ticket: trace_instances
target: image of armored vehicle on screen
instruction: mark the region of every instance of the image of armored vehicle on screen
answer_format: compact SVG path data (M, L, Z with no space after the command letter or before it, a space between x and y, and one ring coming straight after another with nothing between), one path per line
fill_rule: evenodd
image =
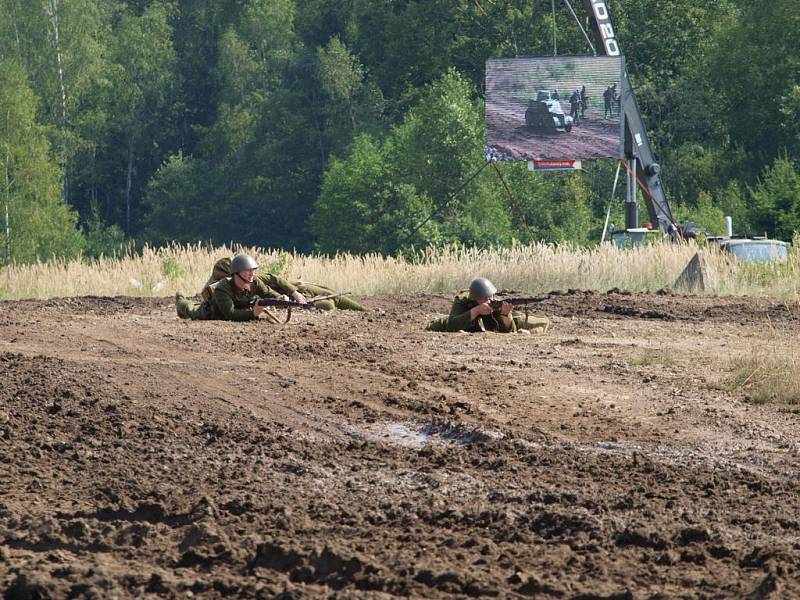
M538 131L546 133L553 133L561 131L569 132L572 130L573 120L571 116L565 114L558 97L558 91L540 90L537 94L537 98L529 100L528 106L525 115L526 125Z

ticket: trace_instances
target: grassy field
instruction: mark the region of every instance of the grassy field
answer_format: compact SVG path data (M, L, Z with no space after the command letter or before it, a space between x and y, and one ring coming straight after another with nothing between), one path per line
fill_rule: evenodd
M675 244L663 243L630 250L619 250L608 244L588 249L564 245L557 246L542 244L483 250L458 248L430 249L407 257L389 257L375 254L361 255L341 254L331 257L252 248L243 250L255 255L263 267L288 277L321 284L357 295L375 295L415 292L450 292L464 287L471 277L481 275L490 278L498 287L536 293L570 288L603 291L613 288L650 292L673 285L698 248L693 244ZM168 296L180 291L187 295L197 293L208 278L216 259L234 254L234 249L176 245L162 248L146 248L140 253L115 258L69 261L55 260L27 265L10 265L0 269L0 299L12 299L63 297L93 295ZM800 281L800 253L794 250L786 263L766 265L745 265L735 263L712 248L703 250L711 277L706 294L771 296L791 301L797 301Z

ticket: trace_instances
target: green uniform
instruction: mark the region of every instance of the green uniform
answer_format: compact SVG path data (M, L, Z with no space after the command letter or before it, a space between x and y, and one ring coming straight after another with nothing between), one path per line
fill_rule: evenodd
M281 277L271 273L258 274L257 277L271 288L276 290L290 297L295 291L299 292L309 299L316 296L337 294L335 291L325 287L300 281L292 283ZM315 307L321 310L329 310L338 309L363 311L366 309L362 305L344 296L313 302Z
M503 333L514 332L521 329L531 330L536 329L546 333L549 326L549 320L544 317L530 317L514 315L503 315L499 309L493 311L491 315L480 317L474 320L470 320L470 310L479 304L469 297L469 292L465 291L456 296L448 316L435 319L425 329L429 331L450 332L464 331L473 332L482 331L478 320L482 320L484 331L495 331Z
M292 294L297 291L309 298L320 295L331 295L337 292L326 287L299 281L293 283L280 276L270 273L257 273L255 277L270 288L291 298ZM211 286L216 282L230 275L231 259L226 257L218 260L213 267L212 274L201 293L202 298L208 300L211 296ZM336 298L314 302L315 307L322 310L331 310L335 309L365 311L364 307L355 301L344 296Z
M236 287L231 276L209 286L210 298L200 303L193 303L183 298L178 298L176 302L178 314L182 317L197 320L218 320L247 321L257 319L251 307L251 302L255 296L277 298L280 294L266 285L257 277L253 283L254 288L252 292L248 290L242 290Z
M455 297L449 315L436 319L429 324L426 329L430 331L454 332L461 331L475 332L482 331L479 321L483 322L483 330L490 331L496 331L504 333L517 331L515 320L510 315L503 315L499 309L494 311L489 315L480 317L474 320L470 320L470 310L479 304L469 297L469 292L464 291Z
M322 310L331 310L335 309L344 310L348 310L365 311L366 309L357 302L345 296L337 296L339 297L313 302L314 306ZM329 295L336 294L336 292L326 287L314 284L302 282L297 282L297 290L309 299L315 296Z
M298 291L298 286L294 285L284 278L272 273L257 273L255 277L267 286L285 295L290 296L296 291Z

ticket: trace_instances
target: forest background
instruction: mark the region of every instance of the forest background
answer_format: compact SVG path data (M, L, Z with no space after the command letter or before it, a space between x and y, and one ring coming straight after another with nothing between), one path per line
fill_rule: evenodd
M587 163L582 174L531 174L523 163L497 165L513 196L510 200L493 167L485 169L453 198L452 194L484 164L483 85L486 58L553 54L553 14L548 0L0 0L0 209L4 233L1 263L106 255L134 245L203 242L334 253L341 251L394 253L427 246L493 247L538 241L592 245L599 240L616 168L614 161ZM612 18L678 221L692 220L721 234L724 214L732 215L738 233L762 233L788 240L800 229L800 17L795 0L610 0ZM556 7L556 50L563 55L587 55L589 48L566 8ZM621 203L616 202L611 221L622 224Z

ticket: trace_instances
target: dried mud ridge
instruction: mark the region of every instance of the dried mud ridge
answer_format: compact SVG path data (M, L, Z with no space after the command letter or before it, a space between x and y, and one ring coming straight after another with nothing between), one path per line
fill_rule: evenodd
M654 294L570 292L547 294L534 310L553 319L552 331L544 337L424 333L420 326L450 303L447 295L364 298L370 312L295 316L287 326L178 321L170 299L82 298L0 303L0 590L4 598L139 598L469 597L594 599L729 598L800 598L799 415L788 405L753 405L719 385L727 360L765 343L781 353L796 347L800 307L771 300L682 296L667 290Z

